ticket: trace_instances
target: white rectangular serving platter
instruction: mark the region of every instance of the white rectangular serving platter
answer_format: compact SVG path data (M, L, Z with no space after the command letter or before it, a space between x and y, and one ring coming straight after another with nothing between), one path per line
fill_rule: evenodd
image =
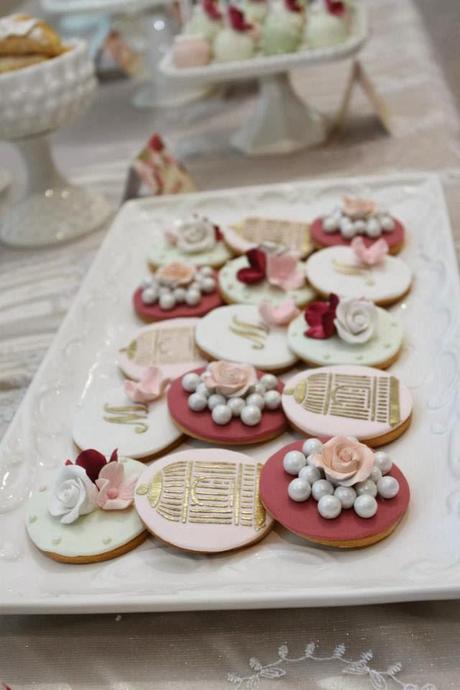
M54 342L44 360L0 448L0 612L5 613L63 613L185 610L340 605L458 597L460 593L460 407L458 403L460 340L460 291L450 226L440 181L434 176L409 174L357 179L335 179L218 191L129 202L122 208ZM407 516L393 535L377 545L361 550L340 551L314 547L277 527L263 541L248 549L216 556L191 555L151 540L125 556L99 564L73 566L54 563L29 544L23 523L28 492L48 480L66 457L75 455L70 436L73 409L85 385L99 377L115 361L117 350L128 342L140 325L131 309L131 294L146 271L146 254L160 228L178 216L200 212L223 224L256 214L292 219L310 219L334 205L342 194L349 192L370 195L390 208L408 226L408 242L402 254L416 275L412 291L396 309L404 321L406 335L403 353L392 369L411 388L415 401L413 421L409 431L390 446L391 455L410 480L412 499ZM290 432L270 443L242 450L263 460L293 437Z

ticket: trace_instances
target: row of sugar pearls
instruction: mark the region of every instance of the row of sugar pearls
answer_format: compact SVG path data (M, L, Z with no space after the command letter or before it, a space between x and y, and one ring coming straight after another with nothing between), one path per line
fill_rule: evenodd
M365 234L371 237L379 237L382 232L390 232L394 230L395 224L394 219L388 215L382 215L374 216L367 220L361 219L353 220L344 215L332 215L324 218L323 223L323 228L326 233L332 233L340 230L341 233L345 238L350 239L358 234Z
M174 288L155 279L155 277L147 278L142 282L142 301L146 304L153 304L158 302L161 309L168 310L172 309L178 304L185 303L190 306L195 306L200 303L202 297L202 293L209 294L216 290L216 282L213 276L213 271L211 267L206 266L199 269L195 280L186 288L178 286Z

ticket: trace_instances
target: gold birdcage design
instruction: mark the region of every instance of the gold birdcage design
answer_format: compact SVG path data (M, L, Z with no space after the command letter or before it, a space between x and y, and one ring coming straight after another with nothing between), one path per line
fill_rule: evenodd
M139 366L145 366L171 364L182 361L194 361L200 359L194 336L195 328L189 324L184 326L170 327L152 329L140 334L125 348L121 350Z

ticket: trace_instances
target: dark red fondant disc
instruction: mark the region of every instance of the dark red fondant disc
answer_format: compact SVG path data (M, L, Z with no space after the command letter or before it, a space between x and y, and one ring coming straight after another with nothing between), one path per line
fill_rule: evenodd
M234 418L226 425L218 425L212 420L211 411L207 409L197 413L188 408L188 398L190 394L183 389L180 377L173 381L167 393L167 399L169 411L174 421L190 436L221 445L245 445L259 443L277 436L286 429L287 421L281 407L277 410L264 410L259 424L254 426L248 426L242 423L239 418ZM206 368L202 367L195 370L200 375ZM258 371L257 374L260 379L265 372ZM279 392L284 388L281 381L278 387Z
M142 288L138 288L133 295L133 302L134 308L139 317L148 322L160 321L175 318L193 317L197 318L205 315L214 309L223 305L224 303L217 289L212 294L203 294L201 302L195 306L190 306L183 303L170 310L164 310L159 307L158 303L152 304L145 304L142 300Z
M306 502L296 502L288 497L288 485L295 477L284 471L283 464L284 455L291 450L301 450L304 441L296 441L286 446L270 457L263 467L260 480L260 497L266 509L280 524L293 533L316 542L344 542L365 540L387 532L400 521L407 509L410 497L410 491L406 478L394 464L389 474L398 480L400 487L398 495L392 499L377 497L378 511L373 518L360 518L353 509L342 510L341 514L335 519L325 519L318 513L316 500L311 497Z
M331 233L326 233L323 229L322 217L314 220L310 227L310 234L312 241L315 245L323 248L337 246L350 246L351 240L343 237L339 231ZM396 226L392 232L385 232L381 235L388 244L390 253L397 253L403 244L405 232L402 224L394 218ZM371 245L380 238L371 238L364 235L360 235L363 239L366 247Z

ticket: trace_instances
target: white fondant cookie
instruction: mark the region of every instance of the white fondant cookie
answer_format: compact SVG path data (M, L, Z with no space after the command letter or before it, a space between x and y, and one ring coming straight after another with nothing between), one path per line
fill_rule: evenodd
M80 449L97 448L106 455L115 447L121 455L139 459L152 457L178 443L182 435L170 417L165 396L150 402L134 402L128 397L121 383L117 386L92 386L78 403L72 430L73 440Z
M237 279L237 272L249 266L246 256L241 256L227 263L219 272L219 284L222 295L225 300L230 303L259 305L262 301L267 301L274 305L279 305L288 299L292 299L298 307L304 306L313 299L315 294L308 284L298 289L284 290L277 286L270 284L267 279L255 284L247 284ZM304 264L299 261L299 265L304 269Z
M191 219L177 221L173 227L166 228L162 238L156 240L149 254L149 262L155 267L175 262L186 262L198 266L209 266L215 268L222 266L232 255L225 243L218 227L213 224L209 219L194 215Z
M273 521L262 506L259 496L259 477L263 465L245 454L215 448L187 450L164 457L145 470L136 485L135 502L138 513L147 528L162 540L184 550L211 553L217 553L247 546L260 540L271 528Z
M148 367L157 366L161 368L164 375L173 379L190 370L206 364L195 343L195 328L200 319L180 318L156 323L141 329L126 347L122 348L119 353L118 364L125 375L135 380L139 379Z
M378 264L371 266L361 264L357 258L355 252L349 247L338 246L321 250L315 253L306 261L306 275L312 287L319 293L323 295L335 293L342 297L364 298L372 301L377 304L388 305L400 300L409 290L412 278L411 270L403 260L392 256L386 256Z
M70 523L62 523L62 517L50 515L49 508L52 497L56 490L55 484L57 472L47 484L37 488L29 499L26 514L26 526L30 538L39 549L54 559L65 562L86 563L108 559L132 549L146 537L145 528L136 511L134 505L118 510L96 508L85 514L80 513L76 520ZM125 470L125 481L134 482L146 467L135 460L125 458L120 460ZM79 480L73 480L73 485L69 489L67 498L72 498L71 493L77 490Z
M367 342L360 344L351 344L342 339L337 333L328 339L316 339L305 335L308 327L303 314L290 323L288 330L288 345L299 358L309 364L318 366L355 364L373 367L384 368L391 365L397 356L402 346L403 332L401 321L396 315L377 307L377 322L375 332Z
M282 397L283 408L289 421L296 429L313 436L327 437L336 436L353 436L374 446L389 442L397 437L406 430L409 424L412 411L412 399L409 391L398 378L380 370L368 367L356 366L331 366L304 371L294 376L286 382Z
M289 368L297 361L297 357L289 348L288 344L286 327L268 325L261 317L258 308L254 305L231 305L216 309L200 320L196 328L195 336L198 347L212 359L233 361L240 363L247 363L266 371L276 371Z
M225 241L236 254L244 254L250 249L268 241L296 250L300 257L307 257L313 250L313 245L311 241L308 223L256 217L250 217L237 224L223 229Z

